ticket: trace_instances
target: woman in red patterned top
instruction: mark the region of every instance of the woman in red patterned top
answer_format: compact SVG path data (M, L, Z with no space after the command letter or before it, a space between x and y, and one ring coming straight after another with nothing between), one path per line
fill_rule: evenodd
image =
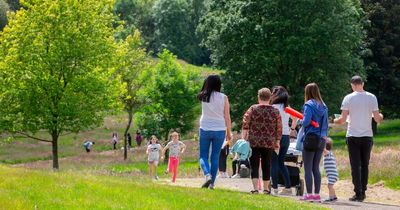
M261 164L263 178L264 192L265 194L269 194L268 185L270 178L271 157L274 150L279 151L280 141L282 134L282 129L281 118L279 110L268 104L270 103L271 91L267 88L263 88L258 91L258 104L253 105L248 109L243 118L242 133L242 137L248 140L252 149L252 156L250 157L251 171L251 176L254 188L254 190L250 193L258 193L259 165L261 157L262 166Z

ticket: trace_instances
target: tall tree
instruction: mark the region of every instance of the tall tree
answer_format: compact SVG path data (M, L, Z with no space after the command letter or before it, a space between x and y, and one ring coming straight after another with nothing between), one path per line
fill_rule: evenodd
M149 86L147 88L146 94L149 98L150 102L140 110L142 112L137 114L137 121L140 126L146 128L145 135L157 134L167 141L168 139L168 133L172 130L177 130L183 133L193 129L198 109L198 103L196 99L196 94L199 89L200 79L200 75L194 71L184 71L177 61L175 56L167 50L165 50L159 55L160 61L154 69L152 81L148 82Z
M113 1L77 0L54 1L50 0L26 0L24 5L26 9L17 11L16 15L10 17L9 24L0 35L0 129L19 134L41 141L52 143L53 168L58 170L58 144L59 136L68 132L77 132L97 126L103 122L104 112L110 109L113 104L115 89L117 85L110 80L113 57L115 50L112 24L114 17L111 10ZM42 130L49 133L50 139L35 137L35 133Z
M1 32L6 25L7 23L7 13L9 10L9 5L4 0L0 0L0 30Z
M361 0L362 4L370 23L368 30L367 42L371 52L369 56L365 57L365 62L367 66L367 81L366 86L367 90L373 92L377 97L380 103L381 108L385 116L393 118L397 118L400 117L400 97L393 97L393 94L400 92L400 0Z
M9 6L12 11L16 11L16 10L20 9L21 5L20 6L20 1L18 0L8 0L5 2L7 2Z
M303 101L303 90L305 85L310 82L317 82L320 87L325 101L332 110L337 111L342 98L348 89L348 79L353 72L364 73L362 61L356 53L362 41L363 36L362 23L362 11L359 4L352 0L294 0L290 1L282 0L267 1L263 0L223 0L211 2L208 8L208 12L198 29L206 35L205 44L211 50L214 63L226 71L223 77L224 91L229 95L232 106L233 119L239 127L241 123L241 117L249 105L256 102L256 91L263 86L284 85L292 96L291 103L296 108L300 108Z
M125 40L121 42L119 47L117 56L118 58L118 67L117 72L120 76L124 89L123 93L120 97L124 106L124 110L128 113L128 123L125 130L124 135L124 159L127 160L127 135L131 126L133 118L134 111L142 105L144 100L140 96L140 92L148 82L146 78L148 78L146 70L149 70L150 66L150 60L144 48L142 48L141 39L139 31L135 31L134 35L129 35Z
M139 30L141 32L141 36L145 43L143 43L147 48L148 51L154 51L155 48L154 43L154 22L152 12L154 11L152 10L155 0L117 0L114 7L114 12L120 19L124 21L125 29L121 32L120 37L124 38L130 34L133 34L134 30Z
M155 27L155 40L158 52L162 52L162 49L167 49L178 56L178 58L182 59L190 63L199 65L204 64L208 64L209 60L209 55L208 51L200 46L201 41L199 36L196 32L199 16L203 13L204 7L204 0L156 0L153 10L153 15Z

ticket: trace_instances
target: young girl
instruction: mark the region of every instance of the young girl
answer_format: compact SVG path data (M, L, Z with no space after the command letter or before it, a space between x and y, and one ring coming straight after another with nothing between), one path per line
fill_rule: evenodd
M162 151L162 159L164 159L165 152L168 148L169 150L169 154L168 171L169 173L173 172L172 181L172 182L176 182L177 170L179 163L180 154L181 154L185 151L186 147L184 143L180 141L180 137L178 132L174 132L170 134L170 140L167 145L166 145Z
M156 136L152 135L150 139L150 143L147 148L146 153L148 156L149 171L150 177L154 177L158 181L157 170L159 160L159 156L161 149L162 151L162 146L158 143L157 142L158 140ZM153 169L154 167L154 171ZM153 174L154 172L154 176Z

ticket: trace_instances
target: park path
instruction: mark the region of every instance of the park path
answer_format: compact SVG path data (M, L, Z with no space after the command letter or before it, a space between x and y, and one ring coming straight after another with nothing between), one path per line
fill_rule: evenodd
M366 210L400 210L400 192L395 191L391 192L391 190L387 189L383 190L383 187L379 186L371 186L367 194L367 198L365 202L351 202L347 200L350 196L342 197L339 195L343 195L341 191L348 189L350 189L350 194L352 184L348 181L343 181L337 184L340 188L337 192L339 199L337 202L331 203L324 203L320 204L332 209L339 210L361 209ZM247 193L252 189L252 184L250 179L217 179L216 187L219 188L234 190ZM164 179L160 180L160 183L165 184L177 186L190 187L198 188L204 182L204 178L184 178L180 179L177 179L176 183L172 183L168 180ZM287 198L297 200L301 197L291 196L287 196ZM323 188L322 197L326 197L327 193ZM385 198L385 196L389 196L386 191L390 191L390 193L396 193L394 194L390 194L390 198ZM378 196L378 197L373 194L378 193ZM380 192L382 196L379 196ZM384 204L386 203L392 203L390 204Z

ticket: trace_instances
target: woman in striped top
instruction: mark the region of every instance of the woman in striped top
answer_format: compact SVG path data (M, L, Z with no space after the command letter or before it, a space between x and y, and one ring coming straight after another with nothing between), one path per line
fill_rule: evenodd
M323 164L325 172L327 176L328 180L329 198L325 200L327 202L336 201L337 199L335 191L333 186L338 180L338 172L337 170L335 158L331 150L333 145L332 139L328 138L326 142L326 147L324 151L324 155Z

